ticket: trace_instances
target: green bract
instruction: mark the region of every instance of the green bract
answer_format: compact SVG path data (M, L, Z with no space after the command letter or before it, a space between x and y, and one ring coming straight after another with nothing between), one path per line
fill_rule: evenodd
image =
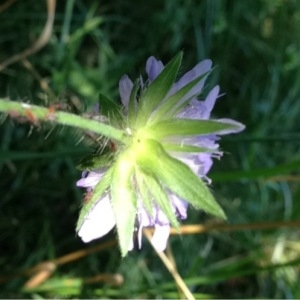
M129 153L121 154L115 165L112 176L111 185L110 184L111 193L111 197L112 207L114 211L115 215L116 223L121 251L122 255L125 256L132 242L132 238L133 234L137 208L137 196L133 184L132 178L134 173L135 162L131 158Z
M139 107L136 118L136 122L135 128L139 128L145 125L153 112L161 103L167 94L175 80L181 63L182 57L182 53L179 53L170 61L159 75L143 93L140 100Z
M225 219L225 214L221 208L217 203L201 179L196 175L183 163L178 160L173 158L167 153L159 142L151 139L142 140L140 148L144 149L137 155L137 163L143 171L146 174L160 181L162 185L197 208L201 208L208 213Z

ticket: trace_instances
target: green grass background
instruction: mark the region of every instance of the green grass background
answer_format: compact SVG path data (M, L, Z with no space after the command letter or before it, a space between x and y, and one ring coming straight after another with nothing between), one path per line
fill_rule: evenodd
M67 0L57 2L54 28L50 41L42 50L28 58L40 76L47 81L52 93L43 91L36 77L19 62L11 65L0 73L0 97L48 106L58 101L70 111L80 113L97 101L99 91L118 100L118 81L125 72L134 78L143 73L146 60L151 54L167 63L178 51L184 50L182 74L204 58L212 59L216 67L209 81L209 87L219 83L224 96L218 101L213 113L214 117L230 117L247 125L246 130L241 134L224 138L220 144L225 153L221 161L216 161L209 175L213 180L212 191L228 215L228 222L232 224L275 221L299 220L300 208L299 168L300 120L300 2L296 0L154 0L150 1L142 0ZM76 168L77 161L94 145L87 139L81 140L83 133L79 130L46 124L34 128L28 123L23 124L2 115L0 130L0 262L1 277L89 246L83 244L74 231L83 194L74 184L81 174ZM279 228L272 230L247 230L227 233L219 232L170 238L170 243L179 273L197 298L299 298L300 232L297 228ZM179 298L175 282L145 239L142 250L135 250L122 260L117 246L87 256L81 259L59 267L45 284L34 290L26 291L21 287L28 278L19 277L0 284L0 298L163 298ZM25 49L35 41L43 29L47 14L46 1L17 1L0 13L0 62ZM83 285L81 280L102 273L120 273L124 278L124 283L117 287L101 283ZM212 220L201 212L190 209L187 224L200 224ZM103 241L115 237L112 231ZM290 175L279 180L273 176ZM99 241L90 243L95 246Z

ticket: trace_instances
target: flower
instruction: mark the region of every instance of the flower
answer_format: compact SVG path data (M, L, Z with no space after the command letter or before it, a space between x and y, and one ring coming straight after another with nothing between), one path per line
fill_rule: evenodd
M86 188L91 192L95 191L94 200L79 222L78 234L85 243L107 234L116 224L118 232L121 249L123 255L133 248L133 241L132 234L134 227L138 227L138 244L141 248L142 228L147 227L156 227L151 242L157 251L163 251L167 243L171 225L179 227L177 219L186 219L188 203L220 217L224 217L223 211L215 201L206 187L201 180L211 181L206 176L213 163L213 158L220 158L222 154L217 143L221 135L237 133L244 129L244 125L231 119L210 120L211 112L219 95L219 86L215 86L208 94L204 101L200 101L196 98L201 94L206 79L211 69L212 64L210 60L204 60L184 75L178 81L174 82L181 60L178 54L165 68L162 62L153 57L147 59L146 70L149 79L145 82L140 78L134 84L127 75L122 77L119 83L120 98L124 108L124 119L118 124L124 124L124 130L131 138L130 142L120 148L113 162L103 167L83 173L83 178L77 182L77 186Z

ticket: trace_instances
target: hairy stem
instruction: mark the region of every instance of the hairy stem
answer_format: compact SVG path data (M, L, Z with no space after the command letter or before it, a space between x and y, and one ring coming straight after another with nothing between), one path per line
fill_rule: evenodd
M0 112L6 113L12 117L17 119L21 117L25 117L28 121L36 125L40 122L48 122L60 124L79 128L81 129L90 131L121 142L126 143L128 138L127 133L123 131L115 128L109 125L90 119L69 113L60 111L55 111L51 108L46 108L38 106L20 102L16 102L0 99Z

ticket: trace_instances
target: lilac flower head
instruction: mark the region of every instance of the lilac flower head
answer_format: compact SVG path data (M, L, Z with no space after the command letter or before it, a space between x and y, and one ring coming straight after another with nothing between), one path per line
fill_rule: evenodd
M184 75L176 82L175 78L181 61L181 55L177 55L167 66L153 56L148 59L146 65L146 71L148 78L146 82L139 79L133 83L127 75L123 76L119 83L119 90L122 103L124 107L124 131L131 138L129 143L117 147L121 149L115 159L106 166L89 171L77 182L78 186L86 188L93 193L92 202L84 206L77 227L79 235L85 243L107 234L116 224L122 255L126 255L127 251L133 249L133 230L137 228L138 244L141 248L142 228L147 227L155 227L152 242L157 251L163 251L167 243L171 225L178 228L179 224L178 220L186 219L188 203L207 212L220 217L224 217L224 212L214 199L203 181L210 182L207 175L213 164L213 158L219 159L223 154L219 149L217 142L222 135L241 132L245 125L230 119L211 120L211 114L212 110L219 96L219 86L215 86L208 94L204 100L198 100L212 65L211 60L204 60Z

